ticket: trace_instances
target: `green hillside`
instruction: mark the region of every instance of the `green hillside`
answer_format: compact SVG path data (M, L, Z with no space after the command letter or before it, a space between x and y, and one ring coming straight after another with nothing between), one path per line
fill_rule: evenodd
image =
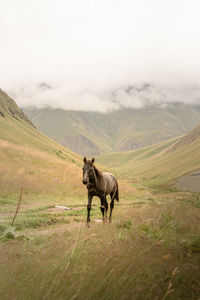
M77 175L81 181L81 169L82 161L81 157L53 141L33 127L31 122L17 106L15 102L4 92L0 89L0 155L1 159L0 164L1 169L0 180L1 191L17 192L22 185L28 194L30 192L36 194L42 191L47 193L68 191L68 195L74 193L81 194L80 185L77 184Z
M198 107L180 104L174 104L165 108L155 106L149 106L142 109L123 109L116 111L105 113L68 111L57 109L43 108L45 109L26 108L25 111L36 127L47 135L68 148L77 153L91 156L116 151L125 151L137 149L179 136L189 131L197 125L200 121L200 111Z
M168 182L200 168L200 126L199 126L186 135L180 138L174 139L155 145L138 150L120 153L115 153L99 156L98 160L103 164L110 168L119 175L143 181L151 185L159 184Z

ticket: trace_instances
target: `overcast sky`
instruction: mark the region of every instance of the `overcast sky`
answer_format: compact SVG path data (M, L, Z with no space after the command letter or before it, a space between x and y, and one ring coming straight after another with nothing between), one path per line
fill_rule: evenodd
M21 106L36 106L41 107L48 106L79 110L96 110L102 112L123 107L141 107L149 103L160 103L179 102L200 104L200 0L16 0L0 0L0 88L7 91L16 101Z

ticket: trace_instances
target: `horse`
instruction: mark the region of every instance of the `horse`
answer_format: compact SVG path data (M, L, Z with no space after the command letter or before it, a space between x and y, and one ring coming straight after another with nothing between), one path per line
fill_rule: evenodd
M112 173L104 172L102 172L96 168L94 164L95 160L93 157L91 160L87 160L84 156L83 163L84 161L83 172L83 184L86 185L88 192L87 216L87 221L86 225L90 228L90 213L92 201L93 197L96 196L100 198L101 203L100 208L102 213L103 221L107 221L108 202L107 202L106 197L109 193L111 199L110 206L110 211L109 220L111 223L112 217L112 211L114 207L114 200L120 201L119 200L119 191L117 179L115 177Z

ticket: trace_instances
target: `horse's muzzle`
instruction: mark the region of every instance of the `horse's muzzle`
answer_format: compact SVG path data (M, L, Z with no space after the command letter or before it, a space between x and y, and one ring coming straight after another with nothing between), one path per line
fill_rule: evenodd
M87 180L84 180L82 181L85 186L87 184Z

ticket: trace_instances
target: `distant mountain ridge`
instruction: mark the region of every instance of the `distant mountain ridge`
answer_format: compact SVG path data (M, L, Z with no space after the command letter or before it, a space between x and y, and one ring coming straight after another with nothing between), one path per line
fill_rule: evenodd
M195 106L175 103L165 107L157 106L147 106L141 109L123 109L106 113L75 111L68 111L60 109L42 108L44 109L30 108L23 109L36 127L47 135L78 154L91 156L111 152L133 150L147 146L185 134L191 130L200 123L200 106Z

